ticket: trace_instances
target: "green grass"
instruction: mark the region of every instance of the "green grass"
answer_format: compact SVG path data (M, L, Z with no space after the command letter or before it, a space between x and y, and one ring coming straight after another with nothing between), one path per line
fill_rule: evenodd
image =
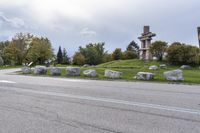
M147 67L153 65L158 65L163 64L163 62L151 61L143 61L135 59L136 60L123 60L113 61L105 63L98 65L100 67L110 66L111 67L121 67L119 66L130 67L140 68Z
M104 72L106 69L118 71L123 72L123 76L122 79L114 79L116 80L135 81L139 81L133 78L139 72L150 72L155 74L156 75L154 80L151 80L150 82L157 82L174 83L199 84L200 84L200 69L197 67L195 67L191 70L183 70L183 73L185 81L181 82L176 82L166 81L163 76L163 74L166 70L167 71L178 69L181 67L179 66L175 66L167 65L167 69L151 70L147 69L152 65L156 65L158 66L161 64L167 64L163 62L152 61L144 62L146 61L136 60L120 60L118 61L114 61L98 65L97 67L87 68L81 67L81 76L77 77L68 77L69 78L81 78L85 79L104 80L115 80L113 79L109 79L104 77ZM98 75L98 77L94 78L89 78L83 76L85 75L82 74L84 70L88 70L86 69L93 69L97 71ZM67 77L66 75L66 71L65 68L62 68L62 72L61 77ZM48 70L47 76L50 76L50 71ZM121 69L120 66L123 66ZM65 67L67 66L63 66L61 67ZM145 81L145 82L149 82L149 81ZM104 68L107 67L109 68Z
M69 65L57 64L56 67L71 67L69 66L73 67L76 67L76 65ZM53 65L50 66L53 67Z
M10 69L17 68L21 68L23 66L0 66L0 70L3 69Z

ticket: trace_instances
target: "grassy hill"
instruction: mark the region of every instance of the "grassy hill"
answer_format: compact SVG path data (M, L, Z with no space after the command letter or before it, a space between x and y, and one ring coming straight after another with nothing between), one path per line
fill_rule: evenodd
M155 65L159 66L159 65L164 63L165 62L151 61L144 61L136 59L132 60L121 60L113 61L105 63L98 65L100 67L119 67L123 66L126 67L132 67L139 68L143 67L141 68L152 66L150 65Z
M155 74L156 75L154 80L150 81L151 82L161 82L176 83L174 82L170 82L165 80L163 74L164 72L177 69L180 69L180 66L177 66L167 65L167 69L149 70L149 66L153 65L157 65L158 66L161 64L167 64L164 62L150 61L132 60L119 60L117 61L113 61L101 64L94 67L81 67L81 76L79 77L73 77L76 78L85 78L82 73L84 70L91 69L95 69L97 72L99 77L91 78L88 79L93 79L100 80L98 79L104 80L108 80L108 79L104 77L104 72L106 69L118 71L123 72L123 77L119 80L135 81L139 81L135 79L134 78L138 72L150 72ZM185 81L181 82L175 82L178 83L195 83L200 84L200 71L199 67L195 67L197 68L193 68L190 70L183 70L183 74ZM62 77L67 77L65 68L63 68L62 73ZM48 70L48 76L50 76L50 72Z
M104 71L105 69L109 69L123 72L123 79L126 80L135 80L136 82L136 79L132 78L139 72L150 72L155 74L156 75L154 80L151 82L169 82L164 79L163 74L166 71L174 70L176 69L180 69L180 66L175 66L169 65L164 62L152 61L145 61L134 59L136 60L123 60L113 61L101 64L96 67L101 67L95 69L100 73L100 77L103 78ZM191 70L183 70L183 75L185 79L184 83L196 83L200 84L200 71L199 67L196 67ZM167 65L167 69L149 70L149 66L156 65L158 66L162 64L166 64ZM118 67L120 68L117 68Z

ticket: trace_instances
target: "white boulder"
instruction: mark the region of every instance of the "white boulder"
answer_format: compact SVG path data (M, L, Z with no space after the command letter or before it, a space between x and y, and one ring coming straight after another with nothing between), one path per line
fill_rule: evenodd
M47 72L47 68L44 66L36 66L34 70L34 74L41 75L48 73Z
M167 69L167 65L165 64L161 64L160 67L160 69Z
M149 70L158 70L158 66L154 65L152 66L151 67L150 65Z
M50 69L50 74L54 76L60 76L61 74L61 68L55 67L54 67Z
M184 70L189 70L193 68L189 65L182 65L180 68Z
M21 68L22 73L25 74L31 74L31 69L32 68L28 67L24 66L26 67Z
M155 74L147 72L138 72L136 76L136 79L141 80L150 80L154 79Z
M68 67L66 68L67 74L67 76L80 76L80 67Z
M90 65L88 64L84 64L83 67L90 67Z
M184 80L183 75L183 74L182 70L178 70L180 69L176 70L164 72L164 76L166 80L171 81L183 81Z
M114 78L112 79L122 78L122 74L124 73L120 72L111 70L105 70L105 75L104 76L108 78Z
M85 70L84 72L83 70L83 75L87 77L96 77L97 75L97 74L96 70Z

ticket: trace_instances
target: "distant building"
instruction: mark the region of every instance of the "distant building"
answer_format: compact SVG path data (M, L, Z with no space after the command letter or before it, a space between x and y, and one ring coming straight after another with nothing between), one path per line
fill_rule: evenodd
M152 60L153 58L152 53L151 55L149 47L151 43L152 37L154 37L157 35L154 33L150 32L150 27L148 26L144 26L143 31L143 32L140 37L137 38L141 41L140 55L140 59L143 60Z

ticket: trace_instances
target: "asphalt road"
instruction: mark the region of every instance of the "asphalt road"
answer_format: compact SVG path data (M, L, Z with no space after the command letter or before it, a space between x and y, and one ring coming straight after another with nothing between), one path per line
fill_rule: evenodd
M21 76L13 74L6 74L17 70L11 69L13 70L0 70L0 133L200 133L200 86L194 85L181 85L135 82L98 81L61 78Z

